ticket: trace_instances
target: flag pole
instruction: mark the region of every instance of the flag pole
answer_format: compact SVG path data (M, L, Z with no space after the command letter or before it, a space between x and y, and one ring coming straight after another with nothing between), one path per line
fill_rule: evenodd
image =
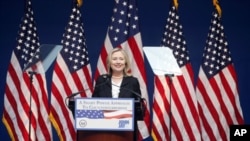
M169 114L169 133L170 131L169 136L169 140L172 141L172 77L175 75L170 75L172 74L168 75L166 73L165 77L166 75L169 79L169 84L170 82L169 87L169 94L170 92L169 97L169 108L170 106L169 111L170 109ZM178 0L173 0L173 5L176 9L177 11L178 9Z
M29 90L29 123L28 127L29 125L28 129L29 141L31 141L31 127L32 121L31 123L32 117L32 107L31 109L32 105L32 100L33 86L33 76L37 73L33 71L30 71L28 72L29 76L30 87ZM25 8L26 10L29 4L29 1L27 0L25 0Z
M79 10L80 8L83 4L83 0L76 0L77 7L79 7ZM71 108L72 108L72 104L74 107L75 102L73 99L73 101L69 99L68 103L69 101L69 105L71 105ZM79 141L79 131L76 131L76 140ZM75 109L70 109L72 112L74 118L75 118L74 111L74 110ZM72 99L72 98L71 97L71 99Z
M29 111L29 141L31 141L31 121L32 117L30 116L32 116L32 112L31 105L32 107L31 103L32 105L32 99L33 87L32 83L33 85L33 76L37 73L33 71L30 71L28 72L30 76L29 75L30 81L30 93L29 100L30 104Z
M171 124L172 120L172 110L171 109L172 105L171 107L172 103L172 77L175 75L171 74L165 74L166 77L169 78L169 94L170 92L169 97L169 108L170 106L169 110L170 108L169 115L169 133L170 131L169 136L169 140L171 141L172 139L172 122Z

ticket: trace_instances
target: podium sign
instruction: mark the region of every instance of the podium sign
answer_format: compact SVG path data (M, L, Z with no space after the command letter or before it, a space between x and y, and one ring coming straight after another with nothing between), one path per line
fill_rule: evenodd
M107 130L128 131L133 131L134 129L134 99L130 98L78 98L76 99L75 100L75 126L77 130Z

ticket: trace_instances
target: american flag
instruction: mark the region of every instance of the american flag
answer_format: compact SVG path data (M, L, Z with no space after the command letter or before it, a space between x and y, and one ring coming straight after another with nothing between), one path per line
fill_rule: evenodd
M76 116L77 118L81 118L98 119L117 119L128 118L132 118L132 111L124 110L76 110Z
M229 140L229 125L234 124L243 124L243 118L242 111L239 100L238 87L236 74L232 60L230 51L228 47L228 43L225 36L224 32L224 28L222 24L221 19L216 11L214 12L212 17L208 35L203 55L202 63L200 67L196 89L196 91L199 103L199 108L201 120L202 130L202 139L206 141L210 140L212 141Z
M200 128L198 110L197 101L194 88L194 77L192 68L187 48L186 42L184 38L182 26L180 23L179 15L175 6L172 6L169 12L162 41L162 46L167 47L173 50L173 54L182 72L182 75L176 76L170 78L166 76L154 76L154 88L153 111L152 136L155 140L164 141L168 140L187 141L200 141ZM161 61L167 61L166 59Z
M2 120L5 125L12 140L34 140L51 141L52 137L51 124L49 120L49 110L47 90L46 83L45 74L39 74L39 72L32 77L32 82L30 81L31 75L25 70L25 66L31 63L31 58L35 56L35 52L39 49L40 45L39 40L37 33L32 5L30 0L26 1L25 14L22 20L18 34L17 41L17 46L13 51L7 73L5 92L4 101L4 105L3 116Z
M137 5L136 0L115 0L115 5L113 11L113 15L111 18L111 23L108 28L107 34L105 39L104 46L101 51L97 66L97 70L95 75L95 79L99 75L107 72L106 67L106 58L108 53L112 48L119 47L125 49L130 57L131 61L131 71L133 75L138 78L140 84L142 95L148 101L148 97L146 83L146 73L144 65L144 58L143 54L142 47L141 35L139 29L139 21ZM147 109L145 115L144 121L139 121L138 126L140 133L139 139L143 139L149 136L149 128L150 120L149 109L149 105L147 105Z
M72 112L66 105L65 100L70 94L80 91L85 91L81 93L81 97L90 97L92 93L92 75L89 57L85 41L83 24L81 20L81 15L80 8L74 3L68 24L67 25L62 40L63 47L58 56L54 67L52 79L52 83L51 92L52 90L51 99L51 109L50 114L52 123L56 130L60 139L64 141L72 141L76 140L76 132L74 126L74 120Z

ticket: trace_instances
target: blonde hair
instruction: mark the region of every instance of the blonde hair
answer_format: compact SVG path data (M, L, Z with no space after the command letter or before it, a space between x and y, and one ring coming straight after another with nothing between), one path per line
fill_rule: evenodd
M131 76L131 72L130 67L131 65L129 60L128 55L122 48L117 47L113 49L112 50L108 55L107 58L107 73L111 75L112 73L111 62L112 58L112 54L116 52L121 52L123 54L125 61L125 67L123 71L124 75L127 76Z

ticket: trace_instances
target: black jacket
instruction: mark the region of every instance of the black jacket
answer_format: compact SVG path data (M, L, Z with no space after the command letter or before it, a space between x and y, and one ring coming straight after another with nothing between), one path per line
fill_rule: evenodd
M141 95L140 87L138 79L132 76L124 76L121 84L120 89L119 98L133 98L138 99ZM112 90L111 92L112 87L111 80L111 76L106 74L102 75L101 75L97 78L94 90L92 97L106 97L111 98L112 96Z

